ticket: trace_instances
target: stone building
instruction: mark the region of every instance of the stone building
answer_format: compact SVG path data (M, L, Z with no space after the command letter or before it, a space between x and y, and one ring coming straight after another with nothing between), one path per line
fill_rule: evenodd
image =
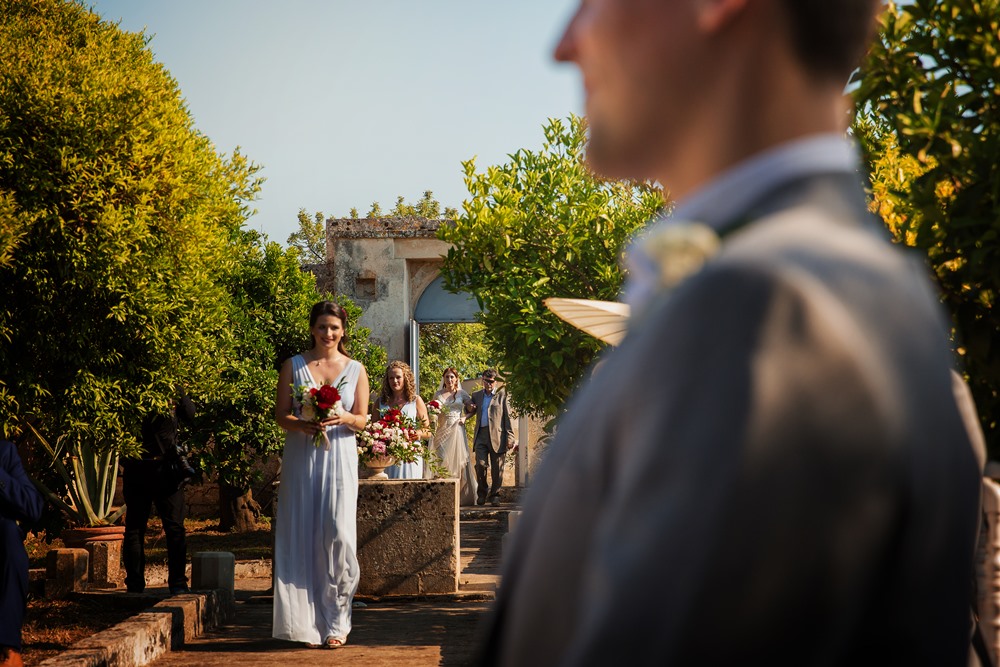
M416 369L416 334L420 323L439 322L473 322L478 311L475 299L468 295L455 295L442 290L439 270L449 245L435 238L439 225L447 222L417 217L374 219L328 219L326 225L326 265L316 268L318 286L323 291L347 295L364 310L359 323L371 329L374 339L386 349L390 359L404 359Z

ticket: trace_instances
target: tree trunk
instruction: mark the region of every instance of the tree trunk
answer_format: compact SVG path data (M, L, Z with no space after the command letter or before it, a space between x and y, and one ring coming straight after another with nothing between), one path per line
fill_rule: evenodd
M260 505L252 498L252 489L241 489L220 481L219 486L220 531L230 531L240 533L252 531L258 527L257 520L261 513Z

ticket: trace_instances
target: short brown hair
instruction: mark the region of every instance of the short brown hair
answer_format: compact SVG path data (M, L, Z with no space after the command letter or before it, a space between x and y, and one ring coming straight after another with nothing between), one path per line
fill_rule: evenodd
M859 65L870 44L874 27L873 18L882 0L842 0L835 2L828 0L783 0L784 9L789 19L793 46L806 68L818 75L845 79Z

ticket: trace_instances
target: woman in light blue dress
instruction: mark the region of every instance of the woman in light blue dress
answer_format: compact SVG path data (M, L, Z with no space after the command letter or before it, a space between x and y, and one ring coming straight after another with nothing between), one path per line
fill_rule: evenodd
M357 553L356 515L358 487L358 458L355 433L366 425L370 383L363 364L348 357L344 344L347 314L336 302L317 302L309 316L313 347L285 362L280 371L275 413L276 421L286 433L276 523L274 573L273 637L331 648L343 646L351 629L351 610L360 575ZM339 386L343 411L319 422L304 418L302 407L293 397L292 385L315 389L325 384ZM326 433L326 439L314 444L317 433Z
M408 364L399 360L393 360L388 365L384 375L380 394L375 405L376 414L380 414L392 408L399 408L404 415L424 425L429 423L427 409L421 397L416 394L414 375ZM415 462L399 463L385 469L386 475L391 479L415 479L428 478L431 473L425 467L423 458L418 456ZM424 428L420 434L421 439L430 438L430 431Z

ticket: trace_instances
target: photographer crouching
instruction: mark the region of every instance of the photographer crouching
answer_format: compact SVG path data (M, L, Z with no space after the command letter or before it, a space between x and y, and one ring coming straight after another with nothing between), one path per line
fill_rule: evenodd
M186 450L178 443L179 422L192 425L194 417L194 405L182 390L169 415L150 413L142 422L141 459L123 459L124 477L124 498L126 506L123 558L126 574L125 582L128 592L141 593L146 589L144 541L151 507L154 503L165 532L168 561L168 586L171 595L189 591L185 570L186 562L186 547L184 521L184 483L198 474L185 457Z

